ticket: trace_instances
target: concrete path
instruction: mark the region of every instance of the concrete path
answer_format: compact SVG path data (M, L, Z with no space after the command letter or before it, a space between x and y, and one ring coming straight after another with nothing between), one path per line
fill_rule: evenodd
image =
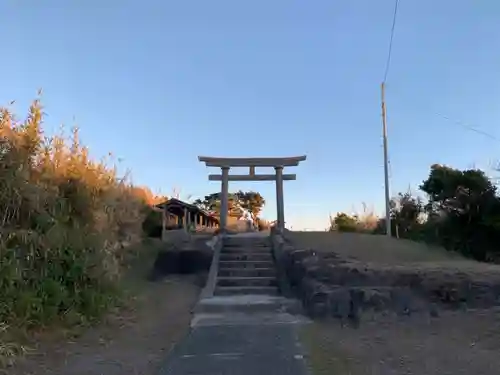
M281 296L242 294L230 294L201 298L194 310L195 314L191 323L191 332L169 355L159 375L307 375L303 352L298 339L297 331L301 324L309 323L308 319L300 315L300 301L286 299ZM224 254L252 254L251 246L262 246L259 242L255 243L252 239L266 238L268 234L255 232L227 236L228 238L242 238L241 249L235 252L234 241L232 251ZM245 265L249 258L243 258L237 262L242 263L242 270L253 270ZM235 268L228 268L225 272L239 270ZM261 255L263 248L259 247Z
M306 375L307 373L302 351L297 336L297 324L236 324L234 325L203 325L195 327L188 337L174 349L159 375Z

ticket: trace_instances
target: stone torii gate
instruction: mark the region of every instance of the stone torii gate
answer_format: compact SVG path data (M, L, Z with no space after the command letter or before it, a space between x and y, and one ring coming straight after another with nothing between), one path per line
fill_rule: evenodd
M235 158L209 157L199 156L199 161L205 163L207 167L217 167L221 168L221 174L209 174L209 181L221 181L221 202L220 225L221 230L225 231L227 226L228 204L228 191L229 181L276 181L277 219L277 229L281 231L284 229L284 210L283 181L290 180L296 180L296 174L283 174L283 167L298 166L300 162L306 160L306 156L287 157ZM229 175L229 169L232 167L249 167L249 173L241 175ZM255 174L255 167L274 167L276 174Z

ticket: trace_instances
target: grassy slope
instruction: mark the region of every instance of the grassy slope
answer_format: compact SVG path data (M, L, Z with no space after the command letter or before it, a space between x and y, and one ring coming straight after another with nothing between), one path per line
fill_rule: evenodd
M289 232L288 236L297 246L305 248L312 248L320 252L334 252L344 257L358 260L364 262L383 265L412 265L429 267L450 268L483 272L500 272L500 265L481 263L467 259L453 252L449 252L442 248L406 240L391 239L381 235L360 234L354 233L320 232Z

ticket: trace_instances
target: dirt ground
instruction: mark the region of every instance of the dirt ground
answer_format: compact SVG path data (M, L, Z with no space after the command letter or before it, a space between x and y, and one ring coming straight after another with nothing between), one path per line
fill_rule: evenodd
M45 335L38 340L31 353L5 372L10 375L115 375L153 375L174 345L188 332L192 309L197 299L200 289L194 276L170 277L162 281L154 282L146 282L146 275L154 259L153 253L136 260L124 283L129 290L131 297L127 308L122 308L112 313L98 326L90 328L77 338L72 339L66 335L63 340L59 334L52 337Z
M364 314L359 328L342 327L339 321L317 322L303 329L301 336L309 357L309 361L313 375L333 374L346 375L401 375L405 374L428 375L466 374L485 375L497 374L500 367L500 310L496 308L484 310L440 311L438 318L423 314L417 314L406 317L399 317L390 312ZM430 274L440 273L443 280L451 280L460 274L473 274L481 278L500 274L500 266L475 262L439 248L404 240L389 239L384 236L378 236L348 233L308 232L289 232L287 236L299 247L315 250L322 253L333 252L344 258L369 269L423 269Z
M445 312L438 318L415 316L400 318L390 315L374 316L372 320L362 322L360 328L341 327L339 322L317 322L303 329L301 336L307 353L312 375L407 375L460 375L492 375L497 374L500 367L500 358L498 354L500 347L500 311L489 310L470 312Z

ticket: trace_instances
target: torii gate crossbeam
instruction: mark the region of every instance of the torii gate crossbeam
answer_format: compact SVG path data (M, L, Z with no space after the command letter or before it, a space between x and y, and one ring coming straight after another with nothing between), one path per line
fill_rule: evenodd
M221 202L220 225L221 230L225 231L227 227L228 203L228 189L229 181L276 181L277 219L277 226L278 230L283 231L285 222L284 214L283 181L288 180L296 180L296 174L283 174L283 167L298 166L299 163L306 160L306 156L286 157L241 158L210 157L198 156L199 162L203 162L209 167L220 167L222 173L219 175L209 175L209 181L221 181ZM229 175L229 169L232 167L249 167L249 173L245 175ZM255 174L255 167L274 167L276 174Z

